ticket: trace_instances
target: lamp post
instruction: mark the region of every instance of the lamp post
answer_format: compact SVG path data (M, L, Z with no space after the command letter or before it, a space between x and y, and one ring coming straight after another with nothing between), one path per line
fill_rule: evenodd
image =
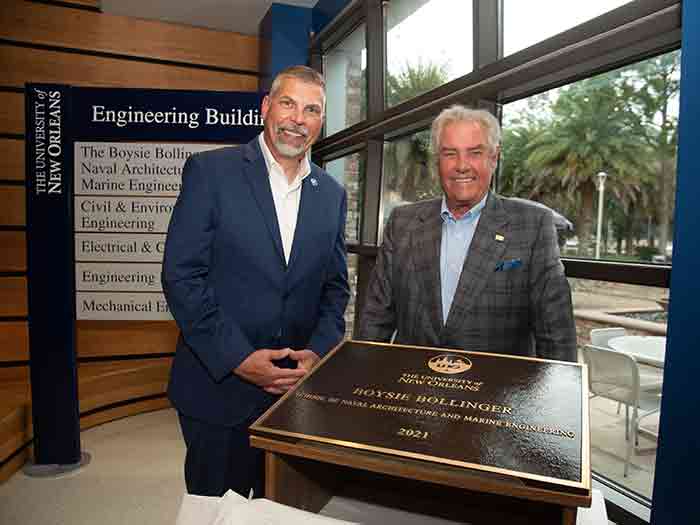
M603 207L604 197L605 181L608 175L604 172L600 172L597 174L598 184L598 207L597 222L596 243L595 258L600 260L600 248L601 232L603 217Z

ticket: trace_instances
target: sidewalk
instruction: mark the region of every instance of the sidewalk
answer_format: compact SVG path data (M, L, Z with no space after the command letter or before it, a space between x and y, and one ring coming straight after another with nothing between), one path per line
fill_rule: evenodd
M643 286L576 279L570 279L574 314L576 320L579 346L589 343L589 336L591 328L596 328L618 326L626 328L630 334L647 335L666 335L666 323L653 322L624 316L619 314L634 312L656 312L664 311L658 301L668 297L668 289Z

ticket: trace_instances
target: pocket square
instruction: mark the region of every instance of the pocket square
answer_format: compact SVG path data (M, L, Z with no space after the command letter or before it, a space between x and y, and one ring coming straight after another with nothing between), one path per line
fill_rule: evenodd
M514 259L501 261L497 264L494 271L506 271L512 269L518 268L522 265L522 261L518 258L519 259Z

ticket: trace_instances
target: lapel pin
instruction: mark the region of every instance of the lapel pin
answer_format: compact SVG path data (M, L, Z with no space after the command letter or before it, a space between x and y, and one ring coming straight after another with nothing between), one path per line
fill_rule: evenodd
M311 177L313 178L310 178L310 181L313 186L318 186L318 182L315 178Z
M503 242L505 239L505 238L502 234L498 233L496 233L495 238L495 240L499 242Z

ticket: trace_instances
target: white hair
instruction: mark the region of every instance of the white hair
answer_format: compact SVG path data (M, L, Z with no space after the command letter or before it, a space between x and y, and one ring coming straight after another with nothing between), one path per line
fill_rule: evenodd
M432 124L431 131L431 143L435 160L438 160L441 146L440 142L443 130L447 125L459 122L475 123L479 125L486 134L487 138L487 143L493 153L499 145L501 137L501 129L497 120L492 114L485 110L469 108L461 105L454 105L443 110L435 119Z

